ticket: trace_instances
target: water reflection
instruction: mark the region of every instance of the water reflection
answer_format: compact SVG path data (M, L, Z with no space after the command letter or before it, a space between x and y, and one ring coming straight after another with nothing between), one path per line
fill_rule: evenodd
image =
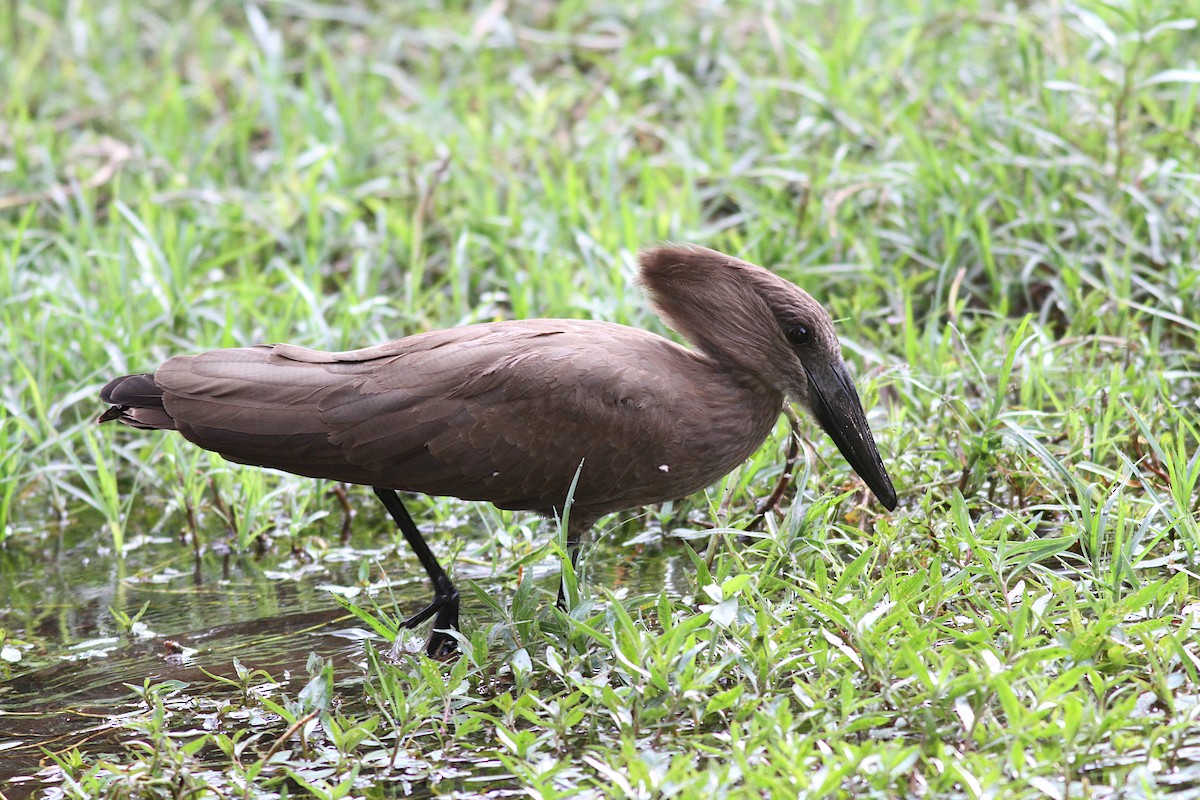
M14 779L33 774L50 763L42 749L58 752L77 746L93 753L116 752L127 733L113 722L121 715L139 710L141 703L129 687L169 680L184 681L215 699L233 691L202 672L234 678L233 659L291 684L284 690L295 695L306 679L305 662L312 651L334 660L338 676L358 676L365 632L330 596L328 587L363 587L364 577L378 588L382 567L393 583L386 589L397 601L401 615L421 607L428 599L428 586L417 560L371 546L327 549L311 560L294 555L256 559L212 550L197 558L172 539L145 539L121 561L88 541L47 553L10 548L0 552L0 624L12 642L24 642L22 657L0 684L0 782L10 800L38 791L40 782ZM588 546L585 558L587 583L632 594L686 593L690 563L679 540L641 535L638 544L624 544L624 531L611 531ZM476 558L457 561L452 568L456 581L471 580L501 592L514 584L505 564ZM543 585L549 603L557 591L558 561L548 556L531 567L532 579ZM466 630L496 622L464 594L463 621ZM146 610L132 630L122 630L110 608L134 617L144 605Z

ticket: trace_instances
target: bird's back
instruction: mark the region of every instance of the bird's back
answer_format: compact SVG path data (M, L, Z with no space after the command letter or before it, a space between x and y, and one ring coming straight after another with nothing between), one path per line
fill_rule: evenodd
M542 319L481 324L420 334L366 349L332 354L282 344L223 350L169 359L153 376L163 393L163 406L185 438L234 461L349 482L492 502L501 507L549 511L560 508L578 469L574 506L586 517L676 498L705 487L734 467L760 445L780 412L782 396L765 386L722 374L704 357L648 332L609 323Z

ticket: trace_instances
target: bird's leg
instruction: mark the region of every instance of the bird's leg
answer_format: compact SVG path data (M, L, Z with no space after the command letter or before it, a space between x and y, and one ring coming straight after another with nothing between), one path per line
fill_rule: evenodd
M434 616L433 629L425 649L430 657L441 657L451 654L457 648L457 642L446 630L458 630L460 595L424 540L395 489L371 487L385 506L420 562L425 569L433 587L434 597L429 605L401 623L404 628L413 628Z
M560 583L558 595L556 603L560 609L566 610L565 586L565 580L560 577ZM577 543L567 545L571 561L572 569L575 569L578 559L579 549L579 544Z
M574 525L569 525L568 528L566 545L570 560L572 570L576 572L578 578L577 566L582 534L582 530ZM565 583L565 579L560 577L560 584L556 604L561 610L566 610Z

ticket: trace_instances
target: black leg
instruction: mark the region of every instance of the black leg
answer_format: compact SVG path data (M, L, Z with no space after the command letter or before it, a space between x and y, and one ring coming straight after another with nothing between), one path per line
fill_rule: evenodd
M409 545L426 571L434 590L434 597L429 605L401 623L402 627L413 628L434 616L433 630L425 649L430 657L442 657L453 653L457 647L457 642L446 630L458 630L460 597L458 592L424 540L395 490L372 487L400 529Z
M580 547L581 534L576 530L569 529L567 536L567 548L571 563L572 569L576 571L576 577L578 578L577 566ZM561 577L556 605L562 610L566 610L565 593L565 584Z

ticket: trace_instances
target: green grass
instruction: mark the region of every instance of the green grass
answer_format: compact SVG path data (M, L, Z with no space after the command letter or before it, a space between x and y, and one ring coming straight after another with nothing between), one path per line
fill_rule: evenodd
M1200 790L1200 596L1200 245L1200 68L1195 0L1008 4L935 2L774 4L471 3L322 4L16 3L0 47L0 547L39 541L63 521L101 515L104 541L120 550L136 503L186 528L188 514L217 515L212 492L242 516L227 521L237 548L252 548L275 516L301 521L333 506L316 482L231 468L167 437L92 427L103 381L181 352L275 340L341 350L435 327L514 316L594 317L661 330L633 281L636 248L663 239L699 242L777 269L823 301L834 315L902 504L895 514L854 504L853 478L831 444L809 425L816 461L760 537L722 536L684 595L612 596L595 583L568 617L507 573L467 602L493 606L500 622L465 628L469 646L458 662L385 664L369 649L362 692L339 711L322 685L345 678L314 662L305 697L268 696L281 720L308 722L278 741L244 736L232 725L190 740L171 737L171 704L211 687L145 686L139 745L99 763L75 751L58 754L70 796L219 796L350 791L378 796L397 773L434 793L472 796L496 778L533 796L1184 797ZM670 528L742 525L776 480L786 447L783 423L769 445L724 484L654 517ZM466 545L503 564L553 527L503 515L497 540ZM444 521L450 504L437 502L426 518Z

